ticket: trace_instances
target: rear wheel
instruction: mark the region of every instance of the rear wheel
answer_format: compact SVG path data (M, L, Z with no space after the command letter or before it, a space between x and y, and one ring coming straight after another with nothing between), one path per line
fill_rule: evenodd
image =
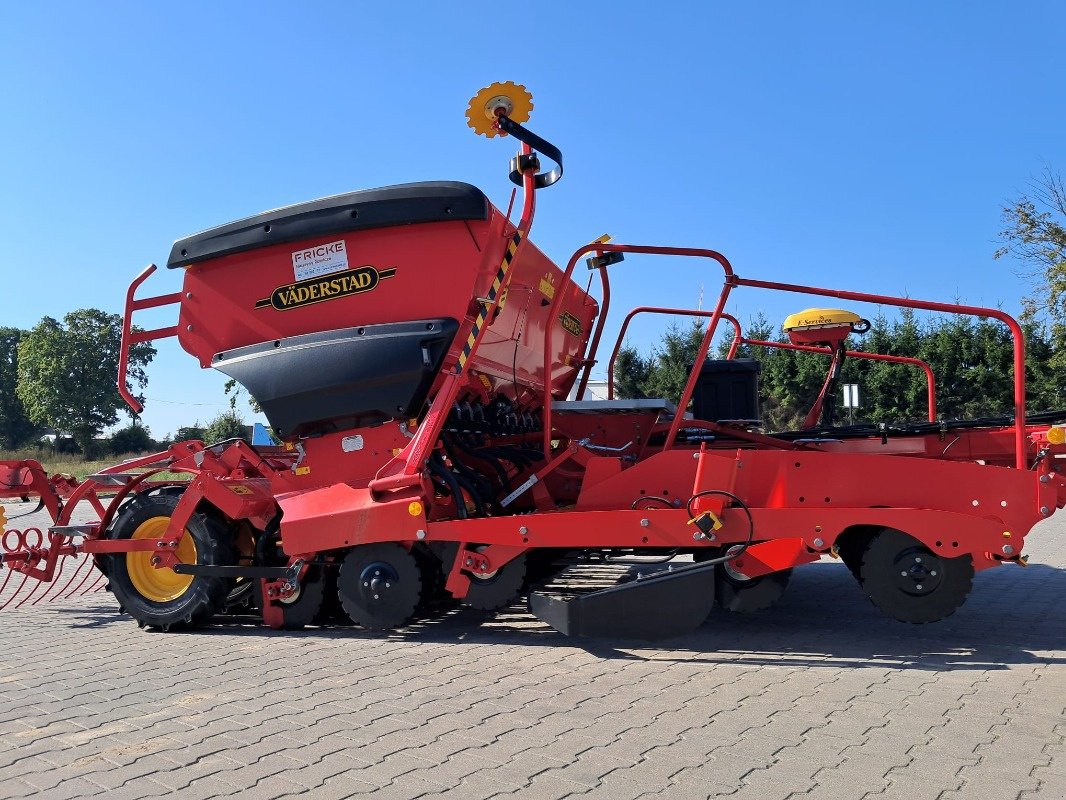
M898 530L885 528L872 538L863 554L859 571L863 590L875 605L887 615L902 622L919 623L933 622L951 615L962 605L971 589L974 572L970 555L947 559L936 555L918 540Z
M213 576L180 575L169 568L157 568L152 565L153 552L133 552L112 554L108 571L111 589L123 610L141 625L168 630L173 627L194 626L204 623L220 609L232 587L232 579ZM197 512L191 517L176 551L177 558L181 563L194 564L228 565L235 563L237 552L225 525L212 515ZM180 497L172 494L140 495L125 504L108 534L108 539L158 539L164 535Z

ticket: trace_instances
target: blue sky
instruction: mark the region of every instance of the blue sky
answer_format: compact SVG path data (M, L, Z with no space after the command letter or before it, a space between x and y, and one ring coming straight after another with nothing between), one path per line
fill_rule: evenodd
M118 312L129 280L148 262L164 263L174 238L269 208L348 190L415 180L452 179L473 182L504 207L510 190L504 173L514 142L475 137L464 123L467 100L496 79L525 83L537 104L529 126L563 147L567 170L564 180L541 195L532 238L561 263L577 246L608 231L620 242L714 247L725 253L744 276L995 306L1016 312L1026 287L1006 263L993 261L1001 210L1047 162L1066 172L1066 74L1061 59L1062 3L535 3L181 3L7 3L0 5L0 103L0 284L4 289L4 323L30 327L42 317L90 305ZM151 367L145 420L157 436L224 408L221 377L203 370L170 339ZM613 272L616 318L636 304L690 305L719 291L720 275L684 261L632 258ZM776 320L814 302L747 290L730 305L742 319L762 309ZM161 269L145 289L164 294L178 289L181 275ZM633 343L650 346L662 325L635 326ZM169 322L163 311L145 325Z

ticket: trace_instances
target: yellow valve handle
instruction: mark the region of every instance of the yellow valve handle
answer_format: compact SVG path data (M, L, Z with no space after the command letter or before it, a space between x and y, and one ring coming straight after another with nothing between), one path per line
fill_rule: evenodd
M699 524L699 521L709 517L711 521L711 530L717 531L723 528L724 524L719 517L710 511L705 511L697 517L690 519L687 524Z
M532 96L523 85L508 81L495 83L482 89L471 98L466 114L468 125L477 134L491 137L507 135L494 125L500 113L515 122L520 123L527 121L533 108Z

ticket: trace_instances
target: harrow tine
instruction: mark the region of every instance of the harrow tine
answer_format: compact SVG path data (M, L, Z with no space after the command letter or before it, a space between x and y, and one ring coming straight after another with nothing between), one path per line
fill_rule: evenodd
M87 557L79 567L75 574L75 578L88 564L89 568L81 581L75 589L70 592L66 597L68 598L78 594L81 588L92 574L93 570L91 560Z
M23 574L21 583L11 593L0 607L0 611L7 609L14 600L18 598L21 591L29 579L29 576Z

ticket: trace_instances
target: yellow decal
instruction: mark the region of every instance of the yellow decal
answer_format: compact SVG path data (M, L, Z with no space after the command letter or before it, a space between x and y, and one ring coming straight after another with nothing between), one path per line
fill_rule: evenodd
M417 501L412 501L408 507L409 514L412 516L418 516L422 514L423 508L422 504Z
M276 310L283 311L371 291L376 288L380 280L393 277L396 273L395 268L378 271L374 266L364 265L347 271L303 280L283 285L274 289L270 297L259 300L255 303L256 308L272 307Z
M295 469L295 474L299 476L302 475L306 475L311 472L311 468L308 466L300 466Z
M554 279L554 274L549 273L540 279L539 284L540 291L549 299L554 299L555 292Z
M574 335L580 337L583 333L581 322L576 316L568 312L564 312L559 319L560 323L565 330Z
M246 486L237 484L239 485L232 485L228 488L233 492L240 495L251 495L255 492L250 488Z

